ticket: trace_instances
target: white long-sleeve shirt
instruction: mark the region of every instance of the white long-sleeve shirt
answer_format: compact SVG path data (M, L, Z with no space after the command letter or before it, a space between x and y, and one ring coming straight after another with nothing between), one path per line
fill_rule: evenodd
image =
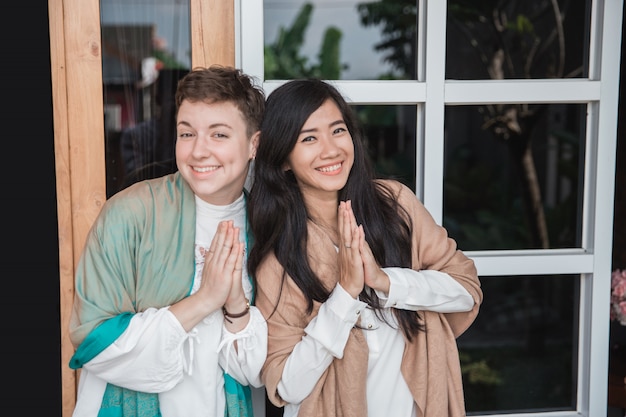
M162 416L223 416L225 404L223 369L239 381L257 387L261 386L258 375L265 358L267 340L260 336L267 324L256 307L252 307L249 325L235 335L224 328L222 311L216 311L201 322L191 332L186 333L182 326L168 308L147 310L134 316L125 332L111 345L84 366L81 372L78 391L80 400L75 407L74 416L97 416L107 382L142 392L158 392ZM203 396L191 395L198 390L203 392ZM238 350L233 347L233 341L237 340Z
M474 304L473 298L460 284L447 274L437 271L418 271L402 268L383 268L391 280L389 294L376 291L385 308L384 313L394 328L378 318L364 302L354 299L338 283L326 302L321 305L317 316L305 327L306 334L296 346L287 361L278 388L278 394L288 403L284 408L284 417L297 416L300 403L309 395L317 382L334 358L341 358L350 332L359 318L369 349L367 385L368 417L415 417L416 413L413 398L402 376L400 368L405 343L401 331L397 329L397 322L390 309L395 308L415 311L424 310L447 313L471 310Z

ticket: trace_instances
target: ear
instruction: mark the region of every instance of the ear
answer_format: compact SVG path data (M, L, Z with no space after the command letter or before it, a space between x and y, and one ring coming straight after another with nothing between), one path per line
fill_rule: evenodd
M282 167L283 171L286 172L291 170L291 168L288 162L285 162Z
M260 135L260 131L256 131L252 136L250 140L250 160L254 160L256 157L256 153L258 145Z

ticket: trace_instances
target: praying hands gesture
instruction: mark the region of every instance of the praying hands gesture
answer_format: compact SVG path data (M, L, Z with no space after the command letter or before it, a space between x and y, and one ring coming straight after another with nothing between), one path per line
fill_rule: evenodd
M339 282L344 289L355 298L359 295L365 285L373 289L385 292L389 292L390 282L388 276L380 267L376 261L370 248L365 238L364 230L362 225L357 226L355 216L351 206L351 200L339 203L338 214L338 222L340 241L344 244L339 246L340 278Z
M244 243L239 241L239 228L233 226L233 221L220 221L217 231L205 256L201 285L197 292L170 307L171 311L176 315L186 331L190 330L205 317L220 307L232 315L225 317L228 329L235 332L244 328L248 321L247 314L249 305L242 286L242 276Z

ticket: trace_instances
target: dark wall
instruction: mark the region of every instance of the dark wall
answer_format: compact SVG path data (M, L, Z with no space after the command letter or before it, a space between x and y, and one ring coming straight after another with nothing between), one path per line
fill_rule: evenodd
M0 182L0 195L2 210L1 282L0 288L2 311L2 379L6 388L0 390L1 403L6 415L18 415L61 416L60 336L58 244L54 155L48 12L46 1L5 2L1 20L2 42L0 71L2 104L0 111L3 170Z

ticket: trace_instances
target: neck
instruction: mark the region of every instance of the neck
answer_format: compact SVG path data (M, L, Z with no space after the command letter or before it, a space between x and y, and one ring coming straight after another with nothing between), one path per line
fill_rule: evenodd
M338 243L338 208L339 204L336 193L334 196L329 196L329 198L320 198L320 196L316 196L314 197L305 195L304 199L307 209L308 215L312 222L317 225L336 247Z
M337 229L338 211L339 202L336 198L323 199L317 198L313 199L309 197L304 196L306 206L309 217L317 224L333 230Z

